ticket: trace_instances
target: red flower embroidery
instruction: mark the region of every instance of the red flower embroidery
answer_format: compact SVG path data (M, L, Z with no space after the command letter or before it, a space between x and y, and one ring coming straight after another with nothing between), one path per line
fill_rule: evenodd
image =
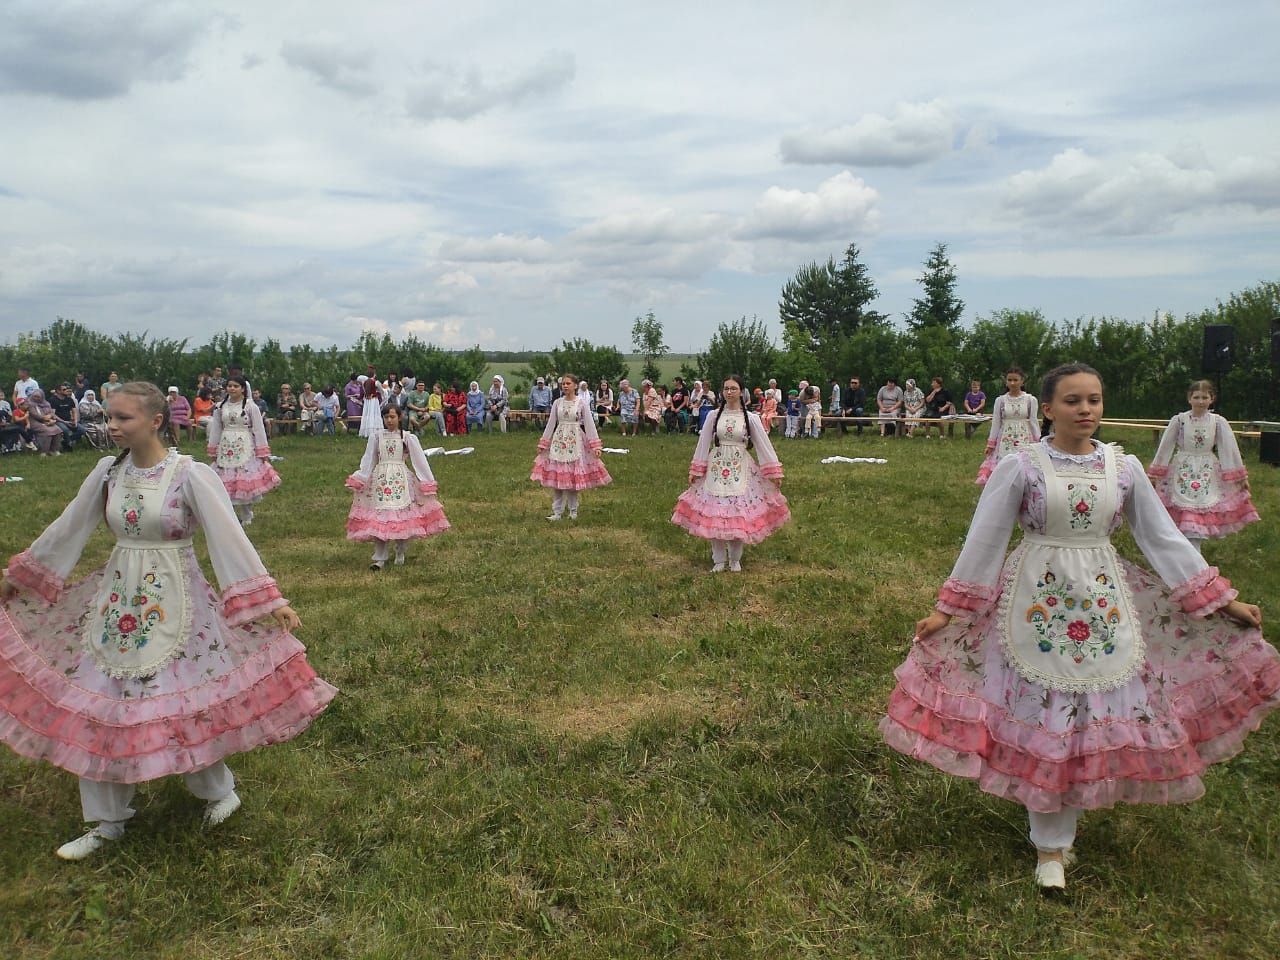
M1199 490L1201 485L1199 481L1193 481L1191 484L1191 488L1194 490Z
M1104 598L1099 598L1097 601L1097 606L1104 609L1107 605L1107 600Z
M722 468L722 477L726 479L730 477L731 471L727 468Z
M1069 624L1067 631L1069 638L1077 642L1081 642L1087 640L1091 633L1091 629L1088 623L1082 620L1076 620Z
M119 619L118 625L120 632L127 635L137 629L138 623L136 617L130 614L126 614Z
M1083 499L1074 506L1077 513L1083 514L1089 512L1089 506Z
M137 510L129 510L126 515L126 520L130 523L136 523L138 518Z
M119 594L113 592L110 596L110 602L115 603L119 601Z
M1058 605L1058 598L1051 596L1045 599L1045 601L1048 606L1052 607Z

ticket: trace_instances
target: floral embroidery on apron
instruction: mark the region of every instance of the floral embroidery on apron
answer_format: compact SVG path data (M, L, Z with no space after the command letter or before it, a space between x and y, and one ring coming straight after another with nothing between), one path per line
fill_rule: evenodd
M1003 397L1002 428L996 455L1001 458L1032 442L1030 415L1030 398L1024 394L1017 398Z
M1105 531L1120 502L1114 449L1103 446L1105 472L1101 475L1075 464L1060 466L1037 444L1028 453L1044 475L1046 495L1045 533L1027 532L1005 582L999 613L1003 650L1022 678L1062 692L1089 692L1113 689L1130 681L1145 659L1145 644L1115 552Z
M550 441L549 457L554 463L571 463L580 460L581 456L582 435L578 420L578 407L576 401L567 403L562 399L557 401L560 405L558 412L558 422Z
M161 514L164 501L178 464L185 459L172 450L159 470L141 471L128 462L110 487L107 505L107 523L119 538L107 563L96 603L85 620L83 645L104 672L115 678L147 677L162 668L179 652L189 633L192 615L185 551L191 544L191 539L164 540Z
M397 510L411 505L412 501L409 484L408 471L403 461L403 440L397 436L388 436L384 434L380 441L379 460L374 472L372 487L373 498L376 510Z
M1221 498L1221 491L1215 481L1217 461L1212 452L1213 437L1204 423L1197 424L1184 414L1180 438L1182 442L1171 466L1172 482L1169 487L1169 495L1177 506L1203 509L1216 505Z
M721 497L740 496L746 492L747 486L749 457L746 446L747 426L745 419L736 414L722 413L716 423L716 433L719 444L713 447L704 481L704 488L708 494Z
M223 429L217 449L216 460L218 466L224 468L242 467L252 459L254 444L244 412L240 410L233 410L222 406Z

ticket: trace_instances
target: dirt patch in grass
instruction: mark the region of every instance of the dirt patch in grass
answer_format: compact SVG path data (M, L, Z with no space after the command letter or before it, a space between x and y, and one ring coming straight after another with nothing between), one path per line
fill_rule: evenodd
M548 733L585 740L603 735L620 733L659 717L668 718L682 724L692 724L704 719L723 725L735 723L745 713L745 704L726 696L722 697L706 692L655 689L641 692L631 691L602 692L594 695L578 691L531 704L506 703L499 707L503 712L530 723Z

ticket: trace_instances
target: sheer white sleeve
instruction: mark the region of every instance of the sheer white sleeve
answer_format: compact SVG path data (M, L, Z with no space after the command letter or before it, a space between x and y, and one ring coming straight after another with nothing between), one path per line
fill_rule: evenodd
M1170 462L1175 451L1180 431L1181 415L1175 415L1170 420L1162 435L1154 458L1147 472L1152 477L1162 477L1167 475Z
M1010 539L1017 520L1025 489L1024 455L1018 454L1003 458L992 473L980 497L960 554L948 579L939 592L936 608L950 615L968 618L986 609L998 596L998 581Z

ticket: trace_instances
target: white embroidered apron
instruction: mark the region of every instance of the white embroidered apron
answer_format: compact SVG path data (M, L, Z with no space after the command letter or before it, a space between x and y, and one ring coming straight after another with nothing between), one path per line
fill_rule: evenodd
M83 644L104 672L115 678L147 677L162 669L181 649L191 628L192 612L185 551L191 547L192 539L164 540L161 517L164 500L178 464L185 459L172 450L159 471L145 472L123 467L110 489L106 507L108 525L119 539L107 563L96 603L85 620Z
M1210 416L1199 423L1184 414L1179 427L1179 450L1171 467L1172 482L1169 489L1170 498L1178 506L1203 509L1214 506L1222 498L1222 492L1215 481L1217 461L1212 451L1216 436L1216 424Z
M1118 478L1113 447L1103 445L1105 472L1102 476L1079 465L1059 466L1036 444L1028 452L1043 473L1046 493L1044 534L1025 533L1024 547L1016 556L1000 609L1003 648L1008 659L1023 678L1058 691L1089 692L1113 689L1129 681L1145 660L1145 643L1106 528L1118 506Z
M1019 448L1027 446L1032 440L1030 413L1031 407L1029 395L1024 394L1017 398L1003 397L1001 433L998 441L997 458L1001 459Z
M253 457L254 443L246 415L243 410L235 410L225 404L222 408L223 431L220 438L216 454L217 466L227 469L241 467L249 463Z
M582 435L578 420L578 406L576 401L567 403L559 400L558 422L550 440L549 457L551 461L559 463L572 463L581 459Z
M412 495L409 483L409 472L403 460L403 440L399 436L383 434L379 441L379 459L372 478L372 494L376 510L397 510L412 505Z
M704 489L710 495L722 497L740 496L746 492L747 486L749 454L746 447L748 428L745 418L737 414L722 412L716 423L716 433L719 444L713 447L704 481Z

